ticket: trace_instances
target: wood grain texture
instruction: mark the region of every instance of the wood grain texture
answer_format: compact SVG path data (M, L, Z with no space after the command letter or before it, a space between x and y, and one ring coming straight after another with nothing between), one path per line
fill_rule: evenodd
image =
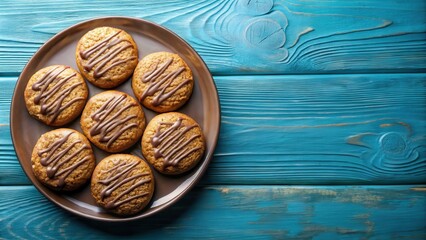
M212 162L203 183L208 184L387 184L425 183L426 177L426 74L377 74L375 75L321 75L299 76L231 76L215 77L221 103L222 123L218 145ZM27 184L29 180L23 175L15 155L9 134L8 118L3 118L0 127L0 184ZM14 78L0 78L6 90L5 100L0 102L1 109L8 109Z
M265 188L261 186L219 186L194 189L184 198L166 211L145 220L121 224L116 223L112 224L88 221L70 214L51 203L42 196L31 186L0 187L0 229L1 237L5 239L108 239L112 238L147 239L198 239L203 238L218 239L368 239L372 237L376 239L424 239L426 235L426 190L425 186L359 187L349 186L333 187L329 186L317 187L271 187Z
M299 183L308 184L381 183L423 183L426 178L426 97L425 74L387 75L327 75L305 76L255 76L215 77L221 101L222 121L220 138L210 173L214 179L224 183L261 183L290 184Z
M10 104L13 93L14 88L16 81L17 77L0 77L0 160L1 164L0 175L0 185L9 184L28 184L28 180L19 164L18 160L14 151L10 134L10 124L9 120L10 110Z
M43 0L34 2L5 0L0 2L0 74L7 75L19 73L33 53L48 39L63 29L81 21L101 16L122 15L142 18L156 22L174 31L186 40L199 52L214 74L293 73L312 73L335 72L353 73L376 72L421 72L426 70L426 2L422 0L414 0L406 1L390 0L384 4L382 0L347 1L329 0L325 1L299 0L282 1L276 0L204 0L190 1L180 0L158 1L143 1L127 0L119 1L50 1Z
M51 1L4 0L0 2L0 239L202 239L426 239L426 185L399 185L379 186L374 184L425 184L426 178L426 1L374 0L350 1L328 0L194 0L139 1L135 0ZM222 121L220 137L211 165L199 184L174 206L148 219L124 224L111 224L91 221L75 216L56 206L44 197L32 186L23 172L13 149L9 127L10 102L17 77L28 60L46 40L65 28L82 21L97 17L114 15L143 18L160 24L177 33L199 52L214 75L221 101ZM376 186L356 186L352 184L372 184ZM326 186L326 184L351 184L338 186ZM303 184L299 186L283 186L288 184ZM316 186L303 186L307 184L325 184Z

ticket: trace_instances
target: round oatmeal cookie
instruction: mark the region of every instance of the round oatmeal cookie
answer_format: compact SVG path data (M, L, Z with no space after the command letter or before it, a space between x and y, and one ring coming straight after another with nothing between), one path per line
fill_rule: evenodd
M114 154L105 158L99 162L94 171L91 182L91 192L97 204L108 211L121 216L128 216L136 214L146 207L152 198L154 190L154 177L150 168L145 162L138 157L128 154Z
M195 120L184 114L176 112L170 112L158 115L150 121L143 135L141 144L143 156L155 169L164 174L174 175L186 172L193 168L200 160L205 150L205 142L202 130Z
M54 190L72 191L82 187L90 178L95 167L96 161L90 143L84 135L72 129L62 128L50 131L42 135L37 142L33 150L31 158L32 164L32 169L35 176L41 183Z
M50 126L62 126L69 123L79 116L84 107L88 97L88 88L82 76L75 70L68 66L62 65L52 65L39 70L29 79L24 92L24 96L27 109L30 115L36 119Z
M97 87L109 89L117 86L130 78L138 62L138 51L137 46L130 34L120 29L109 27L98 27L86 33L78 42L76 50L76 62L79 69L83 76L90 82Z
M135 99L127 94L126 93L114 90L108 90L100 93L90 98L87 103L84 109L80 120L81 128L88 139L99 148L105 151L114 153L123 151L136 143L141 137L145 128L145 115L143 109Z
M135 70L132 80L132 88L137 99L146 107L154 111L162 113L176 110L185 104L192 94L194 82L192 72L189 67L179 55L167 52L157 52L148 55L139 62Z

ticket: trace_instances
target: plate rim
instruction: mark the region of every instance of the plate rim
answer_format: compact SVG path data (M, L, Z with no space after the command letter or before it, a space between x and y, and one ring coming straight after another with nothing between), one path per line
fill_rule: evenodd
M159 24L142 18L122 16L103 16L80 21L56 33L41 45L34 53L22 69L16 81L11 100L9 118L11 139L14 150L20 166L24 173L35 188L46 198L57 206L75 215L93 220L107 222L126 222L143 219L154 215L174 205L190 191L200 180L204 175L213 157L219 137L221 126L221 108L219 95L216 83L207 64L199 54L190 44L177 34L171 30ZM204 161L200 165L194 174L194 179L190 182L186 188L181 191L178 195L172 198L166 203L159 206L149 212L144 213L144 210L138 215L127 217L106 218L85 213L63 204L55 200L38 185L33 182L21 163L21 158L18 154L16 144L17 140L13 128L15 120L14 119L14 107L16 103L15 98L17 98L16 92L22 76L25 71L35 60L36 56L44 49L54 45L59 41L65 38L67 32L84 25L99 21L105 20L110 21L115 19L120 20L125 20L138 23L139 24L147 24L167 32L177 38L190 50L195 54L202 64L206 71L214 87L215 93L213 95L217 108L217 113L213 115L218 125L213 138L211 151L204 155Z

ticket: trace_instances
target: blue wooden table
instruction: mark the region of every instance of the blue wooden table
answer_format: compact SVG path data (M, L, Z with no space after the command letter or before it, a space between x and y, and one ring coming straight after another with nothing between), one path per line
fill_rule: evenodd
M426 2L422 0L364 0L360 1L318 0L260 0L136 1L132 0L110 1L43 1L25 1L4 0L0 4L0 239L103 239L116 237L171 239L207 238L326 239L348 238L353 239L426 239L426 67ZM28 60L44 42L63 29L81 21L101 16L128 16L146 19L162 25L177 33L196 49L210 68L219 92L222 115L220 138L211 165L199 184L173 207L148 219L124 224L90 221L71 214L51 203L34 188L21 169L12 145L9 122L10 103L16 80Z

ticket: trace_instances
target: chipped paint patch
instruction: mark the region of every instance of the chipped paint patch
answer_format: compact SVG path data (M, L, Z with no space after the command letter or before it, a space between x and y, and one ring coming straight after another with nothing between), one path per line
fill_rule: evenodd
M369 213L361 213L363 214L358 214L353 217L356 219L367 219L371 216L370 215Z
M225 194L228 194L229 192L229 188L222 188L220 191Z

